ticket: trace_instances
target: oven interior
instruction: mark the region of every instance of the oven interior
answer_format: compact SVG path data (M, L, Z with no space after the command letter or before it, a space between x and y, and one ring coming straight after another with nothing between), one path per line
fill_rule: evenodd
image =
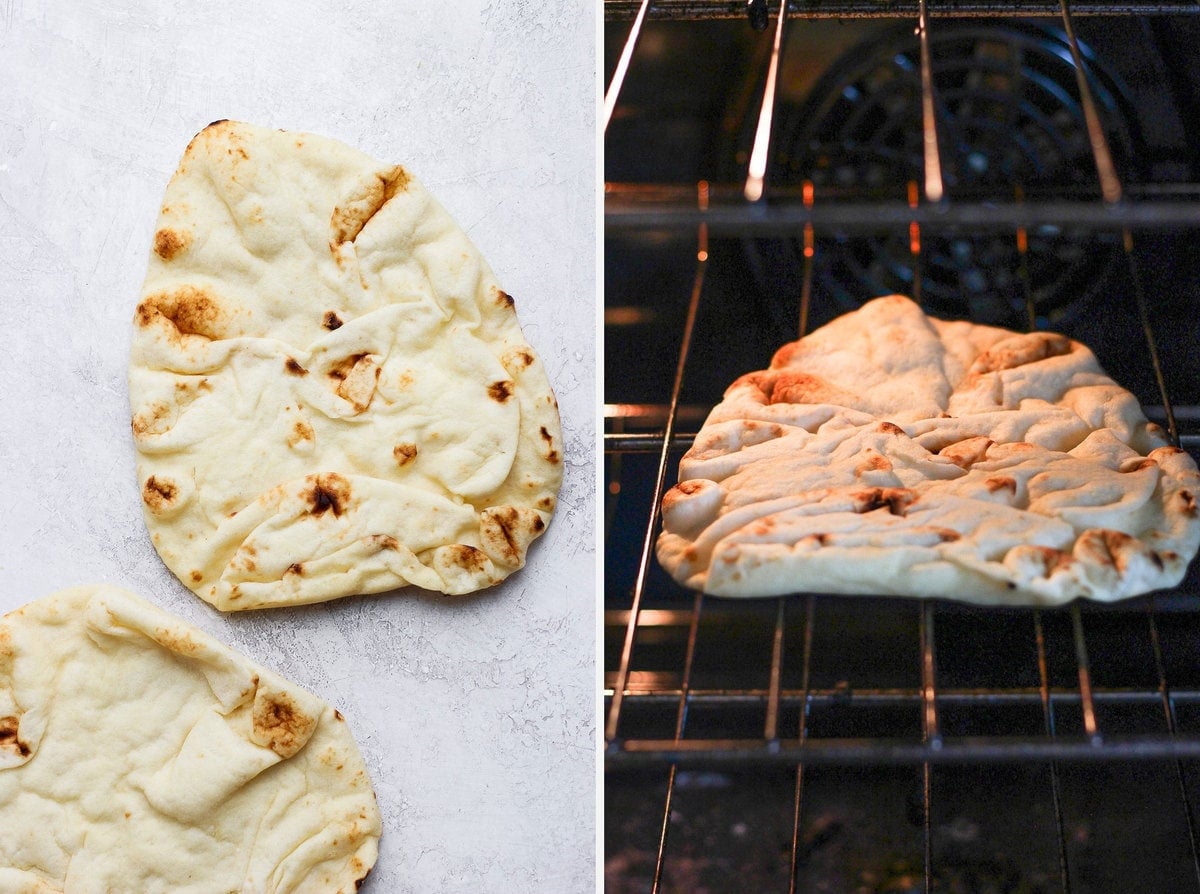
M659 569L651 552L658 498L707 413L734 377L765 366L776 348L878 294L914 293L932 314L1013 328L1051 328L1089 344L1107 370L1195 456L1200 455L1200 48L1200 6L1072 4L1067 20L1053 3L931 5L925 32L944 201L928 199L918 6L847 1L790 4L782 32L763 200L743 196L779 20L772 2L765 31L753 28L745 3L666 0L648 7L606 128L605 329L605 884L609 891L998 891L1200 891L1195 815L1200 806L1200 574L1195 567L1176 589L1112 605L986 609L948 602L806 595L764 600L723 600L684 590ZM640 6L605 2L606 83L611 84ZM1104 196L1088 116L1098 121L1123 197ZM1085 66L1087 98L1077 82L1074 48Z

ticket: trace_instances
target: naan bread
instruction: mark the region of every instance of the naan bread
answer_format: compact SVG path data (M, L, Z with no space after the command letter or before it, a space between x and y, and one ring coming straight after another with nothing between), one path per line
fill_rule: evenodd
M1168 444L1160 427L1146 421L1135 398L1106 376L1086 346L1051 332L1020 334L1001 329L929 318L907 297L878 298L777 352L769 369L742 376L725 392L680 464L680 483L665 494L658 558L683 585L722 596L767 596L798 591L944 597L979 603L1058 604L1079 597L1111 601L1179 583L1200 542L1196 499L1200 478L1191 456Z
M35 892L173 894L350 893L375 865L381 818L361 758L342 716L326 703L127 591L100 586L67 590L39 600L0 618L0 893Z
M222 121L205 128L189 145L165 195L134 330L130 378L139 483L151 538L167 566L193 591L223 611L311 602L411 585L460 595L495 584L523 565L529 544L549 524L561 478L561 435L557 406L542 365L522 334L513 305L470 240L412 175L327 138Z

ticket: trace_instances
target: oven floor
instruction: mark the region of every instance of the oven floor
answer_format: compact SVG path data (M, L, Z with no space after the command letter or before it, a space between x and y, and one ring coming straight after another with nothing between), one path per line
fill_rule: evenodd
M930 822L933 891L954 894L1030 894L1062 890L1058 832L1048 763L979 767L933 767ZM1133 890L1194 891L1200 888L1192 861L1175 764L1090 763L1058 766L1063 835L1073 893ZM796 891L873 893L925 891L922 767L814 767L805 771L796 864ZM756 773L688 770L678 772L660 891L683 894L788 891L794 810L795 770L769 770ZM606 785L605 891L615 894L649 891L654 873L667 771L610 772Z

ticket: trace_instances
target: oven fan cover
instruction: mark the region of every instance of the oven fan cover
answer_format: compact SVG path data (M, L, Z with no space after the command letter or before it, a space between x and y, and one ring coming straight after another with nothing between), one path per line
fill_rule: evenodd
M939 23L929 33L943 176L949 197L958 200L1012 202L1021 194L1028 200L1058 196L1099 198L1096 172L1069 47L1062 32L1035 24ZM903 201L909 184L922 180L920 48L910 25L890 28L838 59L817 82L805 103L779 105L769 177L772 184L797 186L811 179L818 197L857 196ZM1015 328L1027 326L1026 290L1019 272L1024 262L1032 301L1041 324L1054 325L1076 315L1094 297L1111 288L1122 250L1120 233L1046 226L1029 229L1022 259L1015 232L939 228L922 233L920 269L922 303L935 315ZM907 230L887 235L822 237L818 232L814 261L815 288L849 311L876 295L914 291L914 262ZM1094 96L1118 172L1126 182L1137 179L1138 133L1123 86L1111 70L1081 45ZM745 254L763 294L794 297L800 292L804 248L799 240L747 239Z

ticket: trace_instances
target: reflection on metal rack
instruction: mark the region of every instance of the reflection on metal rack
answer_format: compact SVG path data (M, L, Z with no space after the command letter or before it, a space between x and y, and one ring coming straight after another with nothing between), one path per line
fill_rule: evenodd
M640 6L605 95L602 119L602 129L606 130L617 102L623 82L628 71L629 65L640 34L647 10L650 5L650 0L641 0Z
M920 66L923 149L926 200L937 204L943 198L944 192L935 111L935 101L929 43L927 0L919 0L917 30L920 43Z
M964 223L1012 233L1018 256L1017 274L1029 328L1038 323L1028 263L1028 229L1049 223L1078 223L1120 230L1149 362L1161 397L1161 415L1173 444L1200 447L1200 434L1180 436L1134 251L1131 228L1194 227L1200 222L1200 194L1186 190L1169 203L1151 187L1121 188L1095 107L1071 21L1072 14L1142 9L1128 4L1008 4L1005 10L1061 15L1070 42L1104 201L1031 195L1016 183L1011 204L972 200L968 192L944 203L924 0L915 5L921 44L925 184L909 184L904 203L873 195L870 200L817 202L811 180L795 188L770 188L776 206L757 203L764 193L774 83L786 15L899 15L908 7L841 0L835 4L791 4L781 11L743 200L733 186L718 192L702 182L685 209L685 187L607 187L606 224L610 230L696 229L697 261L669 402L663 408L616 405L605 409L618 430L605 434L605 449L615 455L657 453L658 460L629 610L606 613L606 629L623 629L614 669L606 676L606 756L610 770L668 766L651 891L661 890L680 767L794 767L789 892L798 890L806 769L815 766L920 765L924 890L934 890L934 766L1046 761L1057 841L1058 881L1063 891L1071 891L1061 764L1068 761L1171 760L1177 780L1193 867L1200 880L1200 853L1183 760L1200 759L1200 735L1181 733L1176 705L1200 706L1200 689L1170 689L1154 597L1143 600L1153 675L1153 686L1094 685L1084 615L1077 603L1062 613L1004 614L1006 631L1028 624L1036 662L1035 685L939 686L937 618L954 619L956 609L927 602L915 604L916 686L859 690L814 685L814 640L818 626L818 596L781 597L768 604L706 606L703 593L691 594L691 610L644 608L648 574L670 459L690 445L695 434L676 431L681 418L696 424L701 414L680 399L707 270L709 233L804 233L799 336L809 329L816 230L907 229L913 262L912 297L921 302L922 227ZM695 681L702 624L719 628L744 621L769 631L769 661L765 686L700 686ZM1037 710L1038 732L971 734L943 721L943 712L968 712L979 706ZM888 735L832 735L830 723L815 737L810 719L856 708L890 710L918 720ZM633 660L639 637L686 627L680 672L635 672ZM696 712L748 710L761 717L761 735L715 735L688 727ZM1161 711L1162 733L1109 731L1100 724L1104 712L1116 708ZM626 733L628 705L674 711L670 737ZM649 5L648 16L728 17L733 4L665 1ZM1071 645L1076 682L1068 686L1050 669L1048 616ZM787 685L785 670L799 634L799 668L796 685ZM1195 12L1200 5L1154 4L1153 9ZM622 18L626 4L607 0L607 17ZM971 14L975 6L955 4L954 15ZM978 9L994 16L995 4ZM631 433L623 425L640 419ZM1064 730L1063 712L1073 718Z
M786 18L786 6L781 5L777 15L777 24L769 62L758 122L755 134L744 191L745 198L751 202L759 201L763 196L769 157L769 147L781 55Z

